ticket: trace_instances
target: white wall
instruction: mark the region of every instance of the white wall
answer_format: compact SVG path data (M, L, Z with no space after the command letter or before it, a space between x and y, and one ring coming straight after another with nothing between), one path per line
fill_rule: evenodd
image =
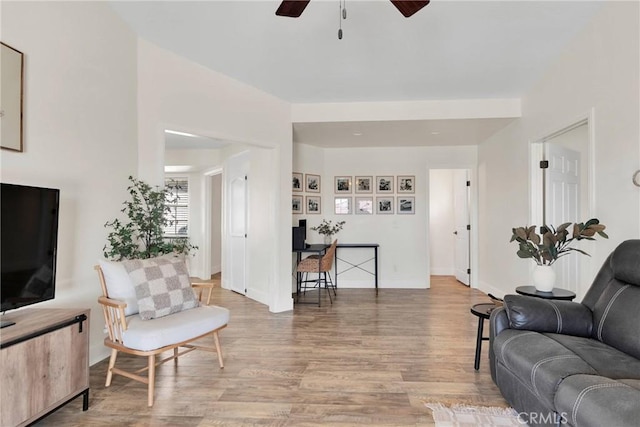
M450 169L432 169L430 172L430 192L429 227L431 244L429 254L432 275L455 275L455 241L453 232L456 228L454 210L454 171Z
M220 149L165 149L164 166L186 166L191 168L189 169L198 170L205 169L221 165L223 156Z
M261 191L250 193L259 198L250 201L251 206L259 205L265 214L251 214L251 227L262 231L249 236L249 250L259 255L251 258L251 270L261 273L254 276L256 286L269 290L267 302L271 311L290 310L293 306L289 285L290 267L289 259L279 255L291 252L290 207L290 188L292 157L291 150L292 133L289 104L263 92L187 60L145 41L138 40L138 104L139 170L140 176L150 182L161 182L164 162L164 129L169 128L209 137L270 148L261 152L260 160L268 167L255 167L255 180Z
M212 183L211 188L212 192L211 203L211 258L211 273L214 274L221 272L222 266L221 256L222 246L222 174L216 174L211 177Z
M337 221L346 220L345 228L336 236L339 241L353 243L379 243L379 287L384 288L425 288L429 286L430 259L429 247L437 243L432 240L429 244L429 170L447 168L470 168L475 175L476 147L467 146L457 147L419 147L323 149L302 144L294 144L294 171L305 173L317 173L321 175L322 215L293 215L293 224L297 225L298 218L306 218L308 229L319 224L322 219ZM334 176L343 176L412 175L416 176L416 213L412 215L337 215L333 214L334 190ZM340 276L340 287L372 287L372 277L355 269ZM367 254L345 249L341 255L354 261L365 260ZM308 230L307 242L322 242L321 235ZM398 194L394 192L396 202ZM376 197L375 191L371 196ZM352 192L351 197L357 196Z
M0 151L2 182L59 188L61 192L56 294L55 300L34 307L91 307L90 361L94 364L108 353L102 343L104 320L96 299L101 293L97 275L93 268L102 254L108 231L104 227L105 222L118 216L127 195L128 175L135 175L137 163L136 124L136 38L104 2L10 2L2 1L1 40L25 54L24 108L24 153L15 153L4 150Z
M623 240L640 237L640 193L631 180L632 173L639 168L640 159L640 111L638 94L640 90L639 4L635 2L609 2L584 31L577 36L547 73L523 98L523 117L512 124L479 147L480 207L480 247L492 248L480 253L480 277L482 289L496 294L513 293L514 287L527 281L532 261L517 258L515 245L509 242L512 227L527 224L529 220L528 155L530 142L573 122L593 109L595 137L595 215L606 225L610 239L590 243L586 250L593 256L588 259L593 273L578 292L578 300L583 296L593 276L609 253Z

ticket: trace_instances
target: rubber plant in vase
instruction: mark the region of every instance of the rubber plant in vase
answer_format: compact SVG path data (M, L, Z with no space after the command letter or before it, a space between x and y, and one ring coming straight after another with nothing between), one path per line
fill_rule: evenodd
M591 256L583 250L571 246L575 241L586 240L595 240L596 234L607 239L608 235L604 232L606 226L600 223L597 218L593 218L583 223L564 223L557 227L546 225L539 227L540 233L536 233L537 226L529 226L513 228L510 242L517 242L519 246L516 254L521 258L532 258L536 263L532 277L534 285L539 292L551 292L555 283L555 273L551 266L560 258L574 252Z
M311 230L316 231L320 234L324 236L324 243L328 245L332 243L333 235L337 234L343 227L346 222L344 221L340 221L335 224L333 224L331 220L327 221L328 220L323 219L320 225L315 227L311 227Z

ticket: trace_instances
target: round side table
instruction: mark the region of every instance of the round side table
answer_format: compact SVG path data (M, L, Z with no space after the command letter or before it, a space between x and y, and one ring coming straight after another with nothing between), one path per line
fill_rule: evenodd
M574 299L577 295L573 292L565 289L557 288L553 288L551 292L543 292L539 291L533 286L520 286L516 288L516 293L523 295L528 296L536 297L545 299L566 300L570 301Z
M472 314L478 317L478 326L476 343L475 360L474 366L475 370L479 370L481 352L482 342L484 340L489 340L489 338L483 336L483 329L485 320L490 318L490 314L497 306L492 303L480 303L472 306L470 310Z

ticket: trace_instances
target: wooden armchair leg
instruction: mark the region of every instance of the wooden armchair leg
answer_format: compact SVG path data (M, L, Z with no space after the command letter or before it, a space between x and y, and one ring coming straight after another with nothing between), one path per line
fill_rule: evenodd
M148 406L151 407L153 406L154 398L155 373L155 355L149 355L148 358Z
M178 358L179 348L177 347L173 349L174 357L174 365L177 366L178 364Z
M210 287L208 293L207 302L207 306L210 305L210 301L212 296L213 287Z
M217 331L212 335L214 335L214 339L220 368L224 368L223 358L221 349L221 345L220 345L218 332Z
M107 374L106 378L105 387L109 387L111 383L112 379L113 373L112 371L115 365L116 360L118 351L114 349L112 349L110 358L108 366Z

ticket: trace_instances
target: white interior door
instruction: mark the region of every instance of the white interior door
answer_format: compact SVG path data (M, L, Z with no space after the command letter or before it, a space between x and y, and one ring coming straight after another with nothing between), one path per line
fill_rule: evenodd
M248 215L248 153L244 153L229 160L225 179L227 200L225 207L226 224L228 244L227 260L223 278L230 290L246 295L247 247L248 229Z
M546 195L546 223L556 227L565 222L580 222L580 168L580 152L552 143L548 143L546 149L549 163L546 172L546 183L545 187ZM554 263L556 275L556 286L571 290L575 292L580 282L580 256L567 256L559 259Z
M453 176L454 206L455 226L455 276L457 280L469 287L470 281L470 226L469 203L469 186L467 185L469 178L469 170L459 169L454 171Z

